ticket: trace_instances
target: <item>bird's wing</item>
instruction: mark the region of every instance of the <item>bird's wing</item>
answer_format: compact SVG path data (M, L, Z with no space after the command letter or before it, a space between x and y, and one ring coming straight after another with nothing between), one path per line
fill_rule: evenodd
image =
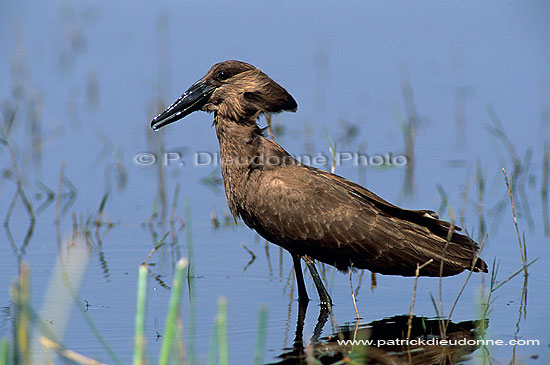
M438 219L427 211L409 211L401 209L385 201L366 189L343 178L320 170L301 165L286 167L264 174L255 194L247 199L248 207L242 216L246 223L269 240L299 254L306 254L342 269L349 267L351 262L356 267L390 274L413 275L417 264L422 264L432 258L440 263L447 233L439 236L437 229L447 232L449 224ZM471 261L476 249L471 244L466 247L457 242L450 242L445 258L446 268L462 271Z

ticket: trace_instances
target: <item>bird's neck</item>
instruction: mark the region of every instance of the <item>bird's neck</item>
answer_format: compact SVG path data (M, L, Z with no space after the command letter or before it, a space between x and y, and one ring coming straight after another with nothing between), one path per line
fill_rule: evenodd
M251 124L244 124L238 123L230 119L223 118L217 115L214 121L216 132L219 142L222 173L227 201L230 209L235 218L240 214L240 202L244 201L248 187L247 180L249 176L250 168L259 152L263 137L260 129L255 123Z
M220 146L220 155L222 159L222 168L225 166L232 169L243 170L249 169L250 160L257 156L261 145L264 138L259 127L255 123L249 124L238 123L230 119L216 116L214 122ZM240 159L237 161L232 161L235 159Z
M247 193L256 193L262 174L285 165L293 165L297 163L281 146L263 136L261 130L254 122L250 123L235 122L234 120L216 115L214 122L220 146L220 154L223 180L227 199L230 209L235 217L241 214L242 210L241 203L245 201Z

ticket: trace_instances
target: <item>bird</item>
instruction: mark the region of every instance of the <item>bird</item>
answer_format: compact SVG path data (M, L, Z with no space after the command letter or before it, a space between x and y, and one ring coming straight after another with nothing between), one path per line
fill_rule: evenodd
M215 64L200 80L193 84L171 105L151 121L151 128L156 131L198 110L214 114L213 124L219 141L221 169L228 206L235 219L239 218L266 240L287 250L292 255L300 302L309 302L301 266L301 259L305 262L310 272L323 307L332 308L332 300L316 269L315 260L331 265L343 272L360 268L387 275L415 276L418 267L423 266L418 275L435 277L456 275L464 271L487 272L487 265L479 256L479 245L467 235L459 233L461 228L441 219L432 210L407 210L392 204L360 185L340 176L299 162L281 146L267 137L258 123L261 114L297 111L297 103L288 91L255 66L241 61L229 60Z

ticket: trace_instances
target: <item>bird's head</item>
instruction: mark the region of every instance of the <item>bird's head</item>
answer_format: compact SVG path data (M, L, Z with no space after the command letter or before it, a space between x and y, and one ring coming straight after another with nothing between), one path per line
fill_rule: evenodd
M273 113L284 111L293 111L297 110L297 104L293 97L282 87L261 71L248 63L231 60L216 64L207 72L205 76L195 83L177 100L163 112L153 119L151 123L151 128L156 131L162 127L174 122L197 110L214 112L219 116L231 119L240 123L255 123L260 113L266 112Z

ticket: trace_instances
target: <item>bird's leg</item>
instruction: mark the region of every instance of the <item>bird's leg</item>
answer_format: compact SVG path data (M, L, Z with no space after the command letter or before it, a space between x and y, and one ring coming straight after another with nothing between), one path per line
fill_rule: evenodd
M322 307L323 306L330 311L332 311L332 300L321 279L316 268L314 261L310 256L304 255L303 257L305 262L308 267L311 274L319 295Z
M299 300L301 303L303 302L307 303L309 300L305 284L301 267L300 256L295 254L291 253L293 260L296 279L298 290L298 294Z

